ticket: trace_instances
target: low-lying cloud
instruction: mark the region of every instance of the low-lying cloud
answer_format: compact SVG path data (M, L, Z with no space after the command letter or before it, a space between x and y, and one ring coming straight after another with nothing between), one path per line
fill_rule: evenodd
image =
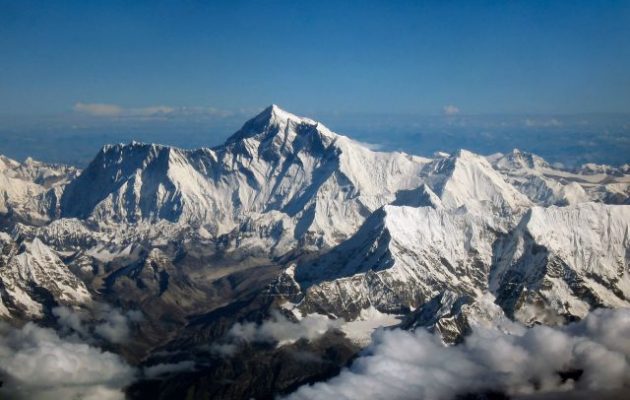
M608 310L601 309L593 312L582 321L563 327L538 326L522 330L516 334L508 334L493 330L476 330L460 345L445 347L439 338L424 331L381 330L374 333L372 345L351 366L329 381L301 388L288 399L449 399L468 393L482 393L488 391L499 391L509 395L528 395L534 393L554 393L561 395L578 391L603 391L630 388L630 309Z
M146 367L143 369L143 373L146 378L154 378L169 374L183 372L187 371L191 371L195 369L195 362L190 360L186 360L175 363L164 363Z
M20 329L14 328L5 323L0 322L0 380L4 381L0 391L0 397L19 400L47 400L51 399L113 400L124 399L122 388L134 380L136 371L122 360L119 356L71 338L62 338L54 330L40 327L32 323L28 323Z
M301 339L313 340L327 332L329 329L339 327L342 321L340 320L332 320L324 316L315 314L307 316L296 322L290 320L279 312L275 311L271 314L271 319L263 321L261 325L251 322L242 324L237 322L231 329L227 335L251 342L278 342L279 345L294 342Z
M86 341L95 338L103 339L111 343L118 344L126 342L131 337L131 328L133 324L141 321L143 317L141 312L134 310L123 311L103 303L95 303L90 310L75 310L64 306L53 308L52 312L57 318L58 323L65 332L70 333L74 333Z
M275 343L279 346L292 343L301 339L312 340L316 339L324 334L330 329L339 328L344 321L340 319L336 320L329 319L328 317L316 314L307 316L296 322L289 319L281 313L277 311L273 311L270 319L266 320L259 324L253 322L237 323L228 331L224 341L213 344L211 348L213 352L220 355L229 356L235 353L238 349L238 342L267 343Z

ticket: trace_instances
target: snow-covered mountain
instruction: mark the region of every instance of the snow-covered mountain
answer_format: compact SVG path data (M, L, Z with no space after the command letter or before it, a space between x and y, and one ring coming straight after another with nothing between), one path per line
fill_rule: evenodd
M492 168L490 164L485 158L465 150L460 150L457 154L446 157L438 157L423 170L423 180L441 200L441 204L448 209L455 209L462 208L473 214L483 214L500 217L518 215L533 204L526 197L507 182L503 176Z
M350 319L356 318L364 308L375 307L381 312L400 313L420 306L445 289L472 295L479 293L487 287L487 279L492 259L492 244L497 234L480 216L429 207L385 206L369 218L356 235L315 261L296 266L294 276L305 294L301 305L308 312L322 312Z
M175 366L195 360L200 371L175 371L147 384L161 393L195 393L202 397L235 397L221 382L234 382L233 371L253 374L251 383L264 376L266 382L282 382L288 388L334 374L339 365L345 365L379 326L398 326L404 329L426 329L439 333L445 342L457 342L477 326L508 331L516 324L560 324L583 318L596 307L630 307L630 171L626 167L587 165L571 171L556 167L535 155L519 151L483 157L465 150L426 158L400 153L376 152L313 121L271 106L249 121L220 147L188 150L154 144L133 143L104 146L85 170L27 160L21 163L0 156L0 318L16 325L33 320L79 336L105 329L117 335L110 347L134 364ZM280 337L277 347L241 343L257 336ZM260 366L274 363L294 366L285 372L260 372ZM333 331L313 341L310 331L324 332ZM254 397L262 390L238 387ZM309 340L286 340L287 332ZM294 354L309 354L310 364Z
M581 318L597 307L630 307L630 174L627 168L590 165L570 171L552 166L540 157L517 150L485 157L465 150L426 158L395 152L376 152L313 121L271 106L249 121L220 147L189 150L138 142L105 146L85 170L0 157L0 318L18 321L51 319L51 307L62 306L81 309L94 302L107 302L124 309L139 309L144 317L138 328L144 336L120 350L135 360L145 359L155 349L174 348L196 354L200 348L225 336L236 322L261 321L275 309L296 321L318 314L343 321L336 325L351 339L365 338L380 324L397 324L406 329L426 328L439 332L446 342L457 341L475 325L500 329L516 320L526 324L557 324Z
M0 215L5 220L0 222L0 225L8 225L8 221L20 220L29 223L45 223L58 214L58 203L65 185L77 176L79 172L76 168L67 166L47 164L35 161L30 158L21 163L0 155Z
M511 184L537 204L545 206L574 204L591 201L613 204L630 204L630 177L625 166L618 168L600 165L588 164L575 171L562 170L555 168L538 156L514 149L510 154L498 154L488 157L496 169L502 173Z
M381 312L398 313L417 308L445 292L474 299L488 292L497 297L497 302L510 316L529 324L536 322L548 323L584 317L590 309L600 307L630 307L629 275L630 253L630 207L585 203L574 206L545 208L533 206L509 232L500 232L481 218L473 215L428 207L417 208L386 206L371 216L357 234L322 257L290 269L296 285L305 294L297 296L297 289L289 297L304 311L337 315L352 319L357 317L364 308L375 307Z
M247 123L222 146L212 149L184 150L165 146L134 143L104 147L94 160L79 177L68 185L61 200L61 216L105 222L138 224L163 220L182 225L201 227L215 237L240 230L241 225L266 225L281 222L275 234L309 242L318 246L334 244L353 233L368 215L377 208L392 201L399 190L410 189L420 184L419 171L429 160L400 153L383 153L373 152L348 138L334 133L320 123L288 113L272 105Z
M25 318L39 318L44 317L47 310L56 305L73 305L89 303L91 299L90 293L83 282L74 274L68 268L60 258L58 254L36 238L31 242L23 241L19 243L14 241L4 233L0 233L0 317L8 317L12 315Z
M545 323L556 322L560 319L584 318L591 308L608 307L630 307L630 207L588 203L583 203L575 206L542 208L534 206L525 216L517 228L507 236L496 242L495 259L490 286L497 295L497 302L511 316L526 323L540 322Z

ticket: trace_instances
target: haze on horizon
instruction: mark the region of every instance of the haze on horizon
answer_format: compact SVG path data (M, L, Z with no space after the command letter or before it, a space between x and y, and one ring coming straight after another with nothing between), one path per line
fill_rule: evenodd
M85 165L102 144L134 139L190 147L217 145L265 106L275 102L293 113L319 119L332 129L383 149L423 154L463 147L485 154L517 147L539 153L552 161L572 164L591 161L618 164L630 161L630 21L630 1L565 2L382 2L287 2L115 1L103 3L86 2L0 1L0 153L19 159L31 156L45 160Z

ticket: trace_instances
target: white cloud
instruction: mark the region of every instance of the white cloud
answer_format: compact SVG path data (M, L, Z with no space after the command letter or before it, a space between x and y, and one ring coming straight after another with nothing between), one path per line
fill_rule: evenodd
M447 105L443 107L443 113L448 116L452 116L456 115L460 113L460 109L457 106L453 105Z
M258 324L252 322L240 323L233 325L226 335L225 342L214 343L211 347L211 351L219 355L230 356L234 354L238 348L237 344L239 341L252 342L275 343L279 346L292 343L300 339L313 340L326 333L328 330L341 327L343 320L332 320L325 316L316 314L307 316L295 323L277 311L273 311L270 319Z
M301 388L288 398L293 399L448 399L461 394L494 390L513 395L524 395L534 393L574 393L578 391L601 391L628 388L630 384L630 309L617 310L595 310L583 321L564 327L556 328L537 326L517 334L506 334L498 331L476 330L460 345L445 347L437 337L420 330L414 333L400 330L378 331L373 337L373 344L351 366L329 381ZM584 371L578 380L562 380L559 373L573 370Z
M123 312L117 309L110 307L109 306L106 312L101 313L101 319L94 329L94 333L112 343L124 343L129 339L130 333L130 324L138 321L142 318L142 314L138 311L131 311Z
M149 378L153 378L168 374L194 370L195 366L194 361L182 361L177 363L159 364L149 367L145 367L143 371L145 377Z
M83 114L95 117L126 118L153 118L199 116L226 117L231 116L233 113L212 107L175 107L163 105L150 106L137 108L128 108L114 104L77 102L73 107L74 111Z
M291 321L279 312L273 311L270 320L265 320L262 324L248 323L243 324L237 323L230 330L228 335L234 337L247 341L256 342L277 342L281 345L294 342L300 339L312 340L326 333L329 329L341 326L342 320L332 320L327 317L318 314L306 316L306 317L297 322Z
M53 330L39 327L32 323L28 323L19 330L0 322L0 375L5 382L0 391L0 398L39 400L60 399L93 399L120 400L124 399L123 387L131 383L135 377L135 370L124 362L118 355L100 350L87 344L62 338Z
M113 104L93 103L86 103L78 102L73 107L75 111L82 113L88 114L93 116L106 117L119 116L123 111L122 107Z
M524 122L525 126L530 127L543 127L541 128L558 127L563 126L563 122L555 118L536 119L528 118Z
M99 303L94 303L90 310L76 310L63 306L53 308L52 312L57 318L59 325L68 333L75 333L85 340L91 341L96 337L104 339L111 343L117 344L126 342L130 336L132 324L140 321L143 317L140 311L132 310L124 311L114 308L107 304Z

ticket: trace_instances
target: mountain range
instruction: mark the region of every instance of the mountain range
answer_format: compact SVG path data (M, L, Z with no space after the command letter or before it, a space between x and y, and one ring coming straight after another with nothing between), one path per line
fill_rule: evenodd
M561 325L585 318L594 308L630 308L630 165L616 167L590 164L571 170L556 168L538 156L520 151L485 156L462 150L452 154L438 153L429 158L397 152L377 152L310 119L298 117L272 105L250 120L221 146L191 150L137 142L104 146L85 170L27 160L22 163L0 156L0 318L17 327L31 320L59 331L66 329L59 310L75 312L89 331L99 332L104 304L127 316L137 313L143 317L129 320L127 340L110 340L103 334L95 342L142 368L188 362L196 367L143 378L126 391L133 398L200 398L270 397L331 376L350 362L378 326L397 327L409 330L428 329L450 344L462 341L475 326L504 330L507 323ZM236 327L288 324L312 326L313 321L326 321L317 337L300 333L296 340L277 339L275 346L233 339ZM311 352L325 362L288 359L287 349ZM262 372L259 363L273 364L272 372ZM247 375L236 384L224 383Z

